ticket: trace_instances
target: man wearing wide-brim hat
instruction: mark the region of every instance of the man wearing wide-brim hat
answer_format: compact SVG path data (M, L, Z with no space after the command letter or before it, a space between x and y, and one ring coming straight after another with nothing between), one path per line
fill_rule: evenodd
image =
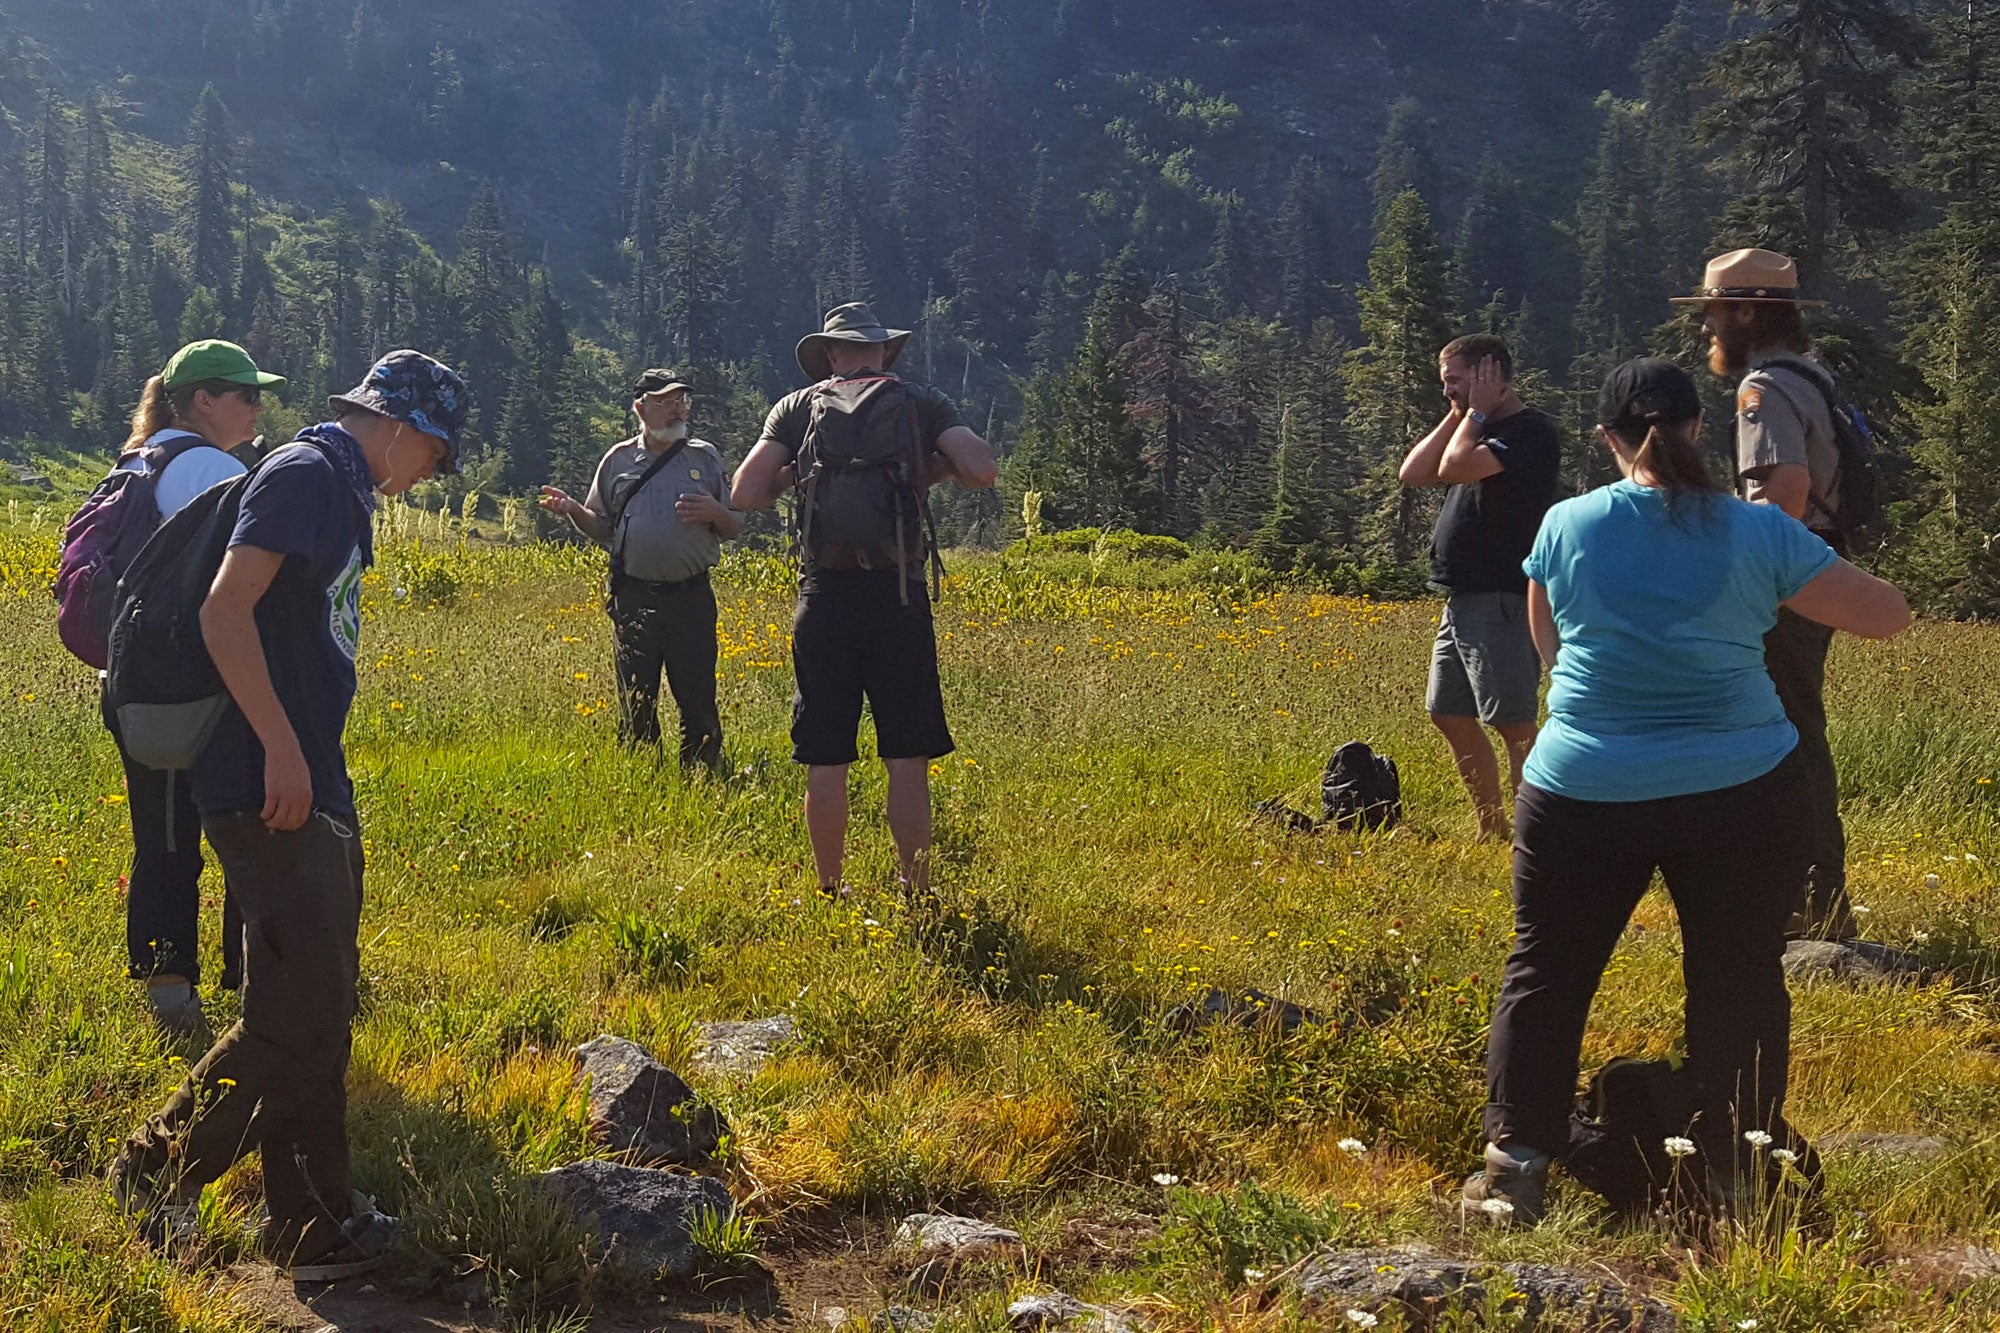
M857 735L864 698L874 718L879 752L888 774L887 815L906 883L914 893L927 893L931 839L929 762L953 749L943 705L925 564L933 558L925 497L931 486L949 479L973 490L992 486L998 470L991 448L961 420L951 398L933 387L905 381L891 372L911 333L884 326L865 303L852 302L829 311L821 329L800 339L796 359L812 384L783 398L770 412L760 439L734 477L731 502L739 509L765 508L789 490L797 493L801 573L793 652L796 686L792 735L794 760L809 767L805 811L819 887L830 896L841 893L849 768L858 758ZM857 537L845 545L836 534L862 532L883 513L895 515L894 544ZM876 464L854 450L896 438L908 440L909 452Z
M1710 369L1721 378L1737 380L1735 481L1742 498L1783 508L1845 556L1850 546L1837 521L1840 497L1839 448L1827 396L1834 379L1814 355L1800 312L1826 306L1800 292L1797 266L1789 257L1766 249L1746 248L1720 255L1708 262L1699 293L1672 303L1700 307L1710 343ZM1833 630L1783 609L1765 641L1766 664L1799 737L1811 796L1812 862L1794 932L1843 939L1855 933L1846 888L1844 831L1839 814L1837 777L1826 735L1824 676Z

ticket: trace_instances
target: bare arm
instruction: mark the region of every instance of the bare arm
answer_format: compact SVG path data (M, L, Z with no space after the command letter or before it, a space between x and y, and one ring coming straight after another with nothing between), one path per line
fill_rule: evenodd
M1560 640L1546 590L1539 582L1531 580L1528 587L1528 608L1531 636L1544 666L1550 669L1554 667L1560 646Z
M748 454L733 478L729 503L737 512L767 508L794 485L796 472L785 447L775 439L764 437Z
M937 441L937 458L945 467L943 476L934 462L931 479L932 485L947 479L955 479L964 488L974 490L991 488L997 479L997 461L989 444L970 428L961 425L952 427L942 432Z
M1481 438L1482 426L1474 422L1469 414L1463 417L1445 445L1436 473L1439 483L1454 484L1477 482L1498 474L1504 469L1501 461Z
M708 526L722 539L732 539L741 532L744 520L741 514L713 495L704 493L683 495L675 501L676 514L682 522Z
M283 564L283 555L251 545L229 548L199 614L204 642L228 691L261 742L265 752L265 796L261 816L269 828L279 831L295 830L304 824L312 812L311 774L291 722L275 692L255 618L255 608Z
M548 511L568 518L577 530L592 541L603 544L609 541L610 527L607 519L558 488L551 486L542 486L540 506Z
M1809 582L1800 592L1784 604L1797 614L1821 624L1865 638L1878 639L1889 638L1909 627L1912 617L1906 597L1895 585L1876 577L1842 559Z
M1810 499L1810 473L1807 467L1797 464L1778 464L1768 468L1744 474L1745 498L1751 502L1775 505L1794 518L1803 522Z
M1458 427L1462 414L1454 408L1437 426L1410 449L1399 469L1399 481L1404 487L1421 488L1442 484L1439 471L1445 449Z

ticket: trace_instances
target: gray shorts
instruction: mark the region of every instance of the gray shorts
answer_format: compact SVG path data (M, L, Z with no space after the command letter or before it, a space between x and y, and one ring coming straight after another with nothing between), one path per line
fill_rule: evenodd
M1427 710L1436 715L1475 717L1494 727L1536 722L1542 665L1530 635L1526 593L1483 592L1451 594L1447 599L1434 645L1426 698Z

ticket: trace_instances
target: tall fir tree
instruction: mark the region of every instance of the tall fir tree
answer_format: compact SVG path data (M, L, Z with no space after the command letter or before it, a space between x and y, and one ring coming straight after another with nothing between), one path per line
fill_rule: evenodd
M1927 44L1921 26L1889 0L1753 0L1748 6L1763 26L1721 48L1710 63L1708 83L1715 96L1698 121L1702 141L1723 148L1720 165L1741 180L1749 193L1794 205L1800 226L1794 254L1805 289L1824 292L1833 273L1837 246L1844 238L1875 233L1895 221L1900 209L1889 168L1887 139L1901 116L1895 85L1897 73L1923 56Z
M237 262L234 237L236 214L232 183L234 142L227 111L212 83L204 87L191 119L188 134L189 171L192 186L185 223L190 255L189 278L194 286L207 288L226 308L234 295Z
M1348 396L1352 406L1352 438L1369 462L1368 497L1372 514L1361 541L1369 557L1408 564L1421 548L1426 508L1415 494L1397 483L1396 472L1404 452L1443 415L1436 357L1450 333L1449 302L1442 256L1423 198L1411 188L1388 200L1380 214L1366 282L1357 292L1363 341L1347 355Z

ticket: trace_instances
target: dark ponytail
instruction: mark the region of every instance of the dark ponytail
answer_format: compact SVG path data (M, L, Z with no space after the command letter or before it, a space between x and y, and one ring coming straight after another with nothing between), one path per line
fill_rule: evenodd
M1697 440L1700 424L1699 417L1680 421L1663 421L1656 418L1646 423L1643 437L1637 436L1638 425L1615 428L1621 442L1634 449L1634 472L1645 471L1665 493L1669 511L1677 521L1683 516L1685 503L1692 497L1700 507L1705 518L1712 496L1728 493L1714 477L1702 455Z

